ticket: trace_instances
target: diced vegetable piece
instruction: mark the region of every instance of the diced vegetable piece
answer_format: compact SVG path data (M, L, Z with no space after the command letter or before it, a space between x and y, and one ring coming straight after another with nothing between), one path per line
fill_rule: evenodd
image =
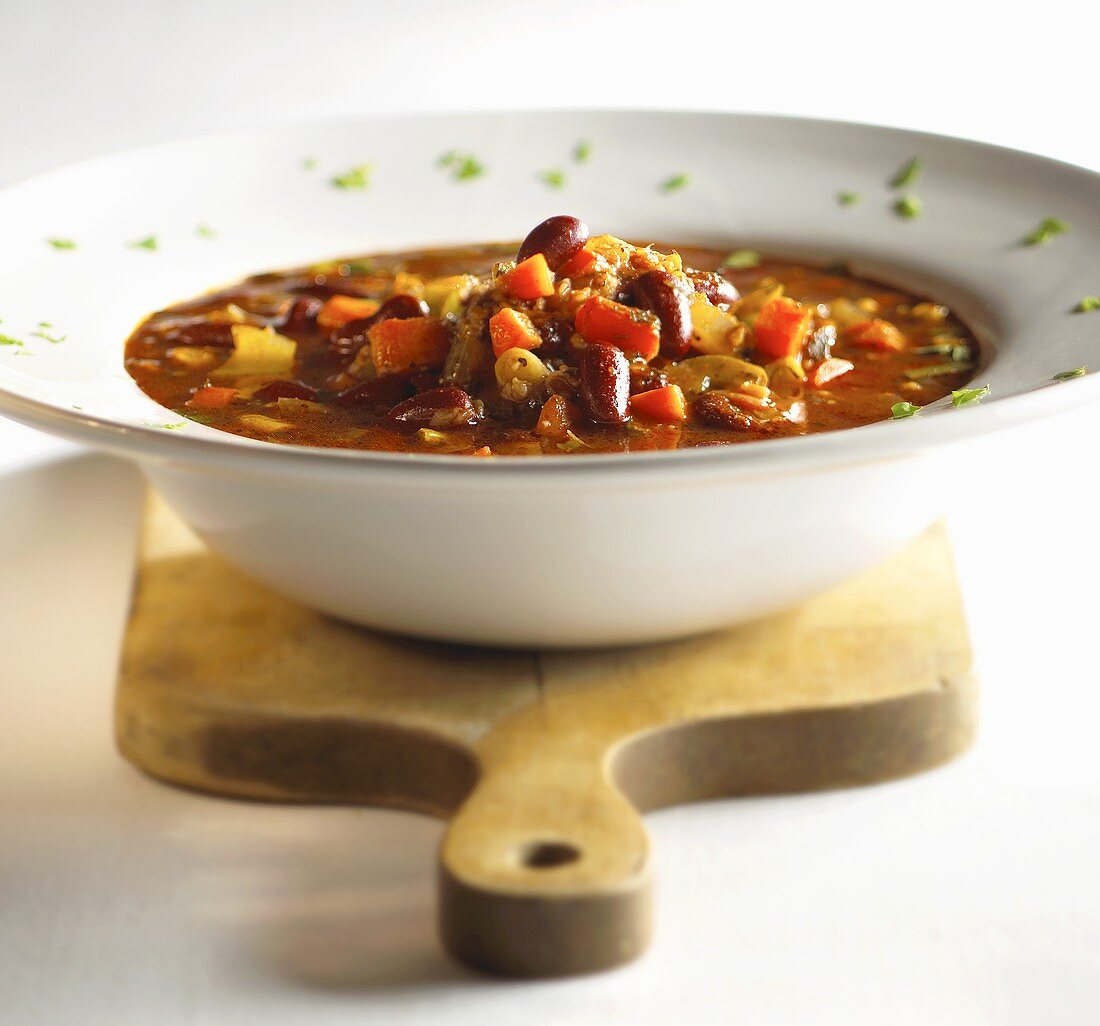
M418 275L399 270L394 274L393 289L395 295L406 295L419 297L424 290L424 280Z
M800 349L810 329L812 315L811 311L789 297L780 296L764 304L756 318L754 328L756 350L773 359L779 359L796 354Z
M764 368L735 357L719 355L708 355L684 359L665 368L664 372L672 382L679 385L691 397L699 395L710 389L723 390L730 389L741 390L750 385L766 387L768 383L768 375Z
M854 344L863 347L891 351L902 351L908 343L905 336L893 323L880 319L858 322L851 326L847 332L849 340Z
M352 321L369 317L379 310L380 304L377 300L354 296L336 295L329 298L322 307L317 316L317 323L322 327L330 330L344 325Z
M469 455L475 457L492 457L494 454L492 450L489 446L483 446L472 451Z
M635 395L630 400L630 413L666 423L684 422L687 418L687 405L683 391L679 386L672 384Z
M535 430L537 435L560 441L565 441L569 437L571 427L578 413L574 405L561 395L552 395L543 406Z
M636 355L647 361L657 356L660 348L659 322L652 314L595 295L583 303L577 312L575 322L577 331L589 341L608 343L616 346L629 355Z
M266 434L276 433L290 429L292 425L260 414L244 414L239 419L239 423L250 430Z
M810 381L813 386L819 388L854 369L854 364L846 360L835 358L828 358L816 366L810 376Z
M554 277L543 254L537 253L520 263L503 277L503 285L508 294L516 298L529 301L554 295Z
M450 334L446 325L441 319L433 317L418 317L405 319L390 319L375 325L368 332L372 359L378 375L401 373L416 369L437 369L442 368L450 347Z
M594 270L598 260L597 254L590 249L587 244L573 255L559 268L558 273L560 277L575 277L590 273Z
M214 366L221 358L218 352L210 348L186 346L178 346L170 349L166 352L167 359L173 363L194 371L205 370Z
M197 390L187 402L186 405L196 410L213 410L225 408L237 394L236 389L227 387L205 386Z
M526 313L505 307L489 319L489 328L494 356L498 357L507 350L514 348L532 350L541 346L542 338Z
M549 370L535 354L526 349L517 347L506 350L498 356L495 364L494 371L500 390L501 396L509 401L520 402L530 398L549 374Z
M768 365L766 369L768 380L768 387L779 395L789 397L798 395L807 377L806 372L796 357L786 357Z
M275 378L292 377L297 343L293 340L277 334L272 328L261 328L249 325L234 324L231 328L234 350L226 362L211 372L211 377L248 376L263 376Z
M462 302L467 298L477 282L477 277L467 274L459 274L429 280L424 286L421 298L428 303L431 313L438 316L451 312L458 313Z
M734 315L720 309L700 294L696 294L691 304L691 320L693 332L692 347L701 353L717 355L730 355L740 350L744 341L745 327Z

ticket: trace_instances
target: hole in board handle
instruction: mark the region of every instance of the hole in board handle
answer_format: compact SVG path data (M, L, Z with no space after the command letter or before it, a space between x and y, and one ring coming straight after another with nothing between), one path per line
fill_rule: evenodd
M522 861L526 867L534 869L549 869L576 862L581 856L581 850L570 843L559 841L536 841L527 845L522 854Z

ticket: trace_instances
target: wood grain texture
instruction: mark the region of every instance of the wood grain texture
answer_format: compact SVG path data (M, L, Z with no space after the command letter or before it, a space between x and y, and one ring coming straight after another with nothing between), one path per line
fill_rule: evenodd
M718 634L649 647L593 653L492 652L392 638L333 621L280 598L208 553L161 503L151 502L117 694L116 727L119 748L130 761L158 779L220 794L281 801L358 803L408 809L451 819L440 853L440 918L443 941L456 958L488 971L528 977L586 972L621 964L644 950L651 930L649 851L640 811L697 800L865 784L922 771L965 750L974 732L975 689L963 613L944 529L935 528L889 562L794 611Z

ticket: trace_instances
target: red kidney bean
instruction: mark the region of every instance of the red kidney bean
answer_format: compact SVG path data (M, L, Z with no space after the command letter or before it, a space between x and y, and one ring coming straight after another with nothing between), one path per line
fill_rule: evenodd
M316 390L302 382L289 380L276 380L264 386L253 393L253 398L263 403L269 403L281 398L287 398L316 401L318 394Z
M452 386L446 386L418 394L394 406L387 414L387 421L418 428L425 427L441 429L475 425L479 419L470 397L465 391Z
M727 279L717 272L696 272L690 275L697 292L702 292L713 305L727 305L737 301L741 297L738 289Z
M409 319L422 316L428 316L430 312L427 303L414 296L403 294L398 294L387 299L374 314L364 320L368 328L389 319Z
M589 237L589 230L586 224L577 218L567 215L557 215L546 219L530 231L523 241L517 256L517 261L521 262L539 253L543 254L551 270L556 271L586 243Z
M589 343L581 353L580 370L580 392L585 411L593 421L604 423L622 423L626 421L630 390L630 375L629 364L622 350L615 346L602 343Z
M708 425L729 430L747 430L753 428L753 422L747 413L736 406L725 396L719 393L706 393L694 401L692 408L696 416Z
M667 359L678 359L686 354L690 346L693 333L690 306L690 296L685 286L667 270L651 270L638 277L631 285L630 292L635 303L655 314L660 319L660 353Z
M415 394L415 387L406 377L394 374L368 380L350 387L339 394L335 401L338 405L351 408L389 407Z
M363 318L348 322L333 329L330 335L329 345L331 350L338 355L346 357L357 353L368 340L367 333L374 322L369 318Z
M323 305L323 301L314 296L300 295L294 300L289 309L282 319L281 326L291 330L303 330L315 324L317 316Z

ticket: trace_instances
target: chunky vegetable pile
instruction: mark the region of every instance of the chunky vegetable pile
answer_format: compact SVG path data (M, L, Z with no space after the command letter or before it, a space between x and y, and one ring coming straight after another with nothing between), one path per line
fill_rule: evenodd
M636 246L609 235L593 236L579 219L557 215L535 227L510 260L501 246L385 256L254 277L242 284L156 314L139 327L127 345L127 369L150 396L191 419L240 434L298 444L487 456L662 449L734 442L850 426L890 418L892 406L906 400L920 405L958 388L973 367L974 345L945 308L834 271L822 272L739 252L723 263L721 253L685 250L705 271L686 266L680 253Z

